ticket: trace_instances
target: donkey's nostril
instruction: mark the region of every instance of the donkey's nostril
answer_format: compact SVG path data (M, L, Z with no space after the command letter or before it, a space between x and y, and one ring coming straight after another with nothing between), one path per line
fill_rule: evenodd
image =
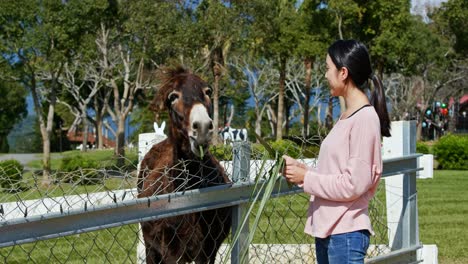
M199 123L198 122L194 122L193 124L193 128L194 130L198 130L199 126Z
M209 126L209 130L213 130L214 127L212 122L210 122Z

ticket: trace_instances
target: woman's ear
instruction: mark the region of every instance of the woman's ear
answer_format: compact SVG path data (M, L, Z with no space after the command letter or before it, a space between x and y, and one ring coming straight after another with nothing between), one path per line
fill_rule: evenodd
M349 75L348 69L346 67L342 67L339 71L339 73L340 79L344 81L345 80L348 78L348 73Z

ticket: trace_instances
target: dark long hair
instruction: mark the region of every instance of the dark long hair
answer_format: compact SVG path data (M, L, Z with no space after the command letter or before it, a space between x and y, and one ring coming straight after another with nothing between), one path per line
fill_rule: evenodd
M328 50L328 54L338 70L346 66L350 78L358 88L364 92L364 88L369 79L373 82L374 88L371 94L370 102L374 107L378 115L380 121L381 135L386 137L390 137L390 120L387 108L385 95L382 82L373 72L370 59L369 53L365 45L355 40L338 40L331 45Z

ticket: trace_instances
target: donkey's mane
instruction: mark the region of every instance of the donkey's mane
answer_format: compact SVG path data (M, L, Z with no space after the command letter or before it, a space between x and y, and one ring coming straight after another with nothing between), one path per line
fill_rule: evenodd
M156 94L150 106L150 109L156 112L164 111L166 108L164 103L168 96L175 88L178 83L188 76L191 72L183 66L179 65L172 67L164 67L157 71L157 78L161 84L158 86Z

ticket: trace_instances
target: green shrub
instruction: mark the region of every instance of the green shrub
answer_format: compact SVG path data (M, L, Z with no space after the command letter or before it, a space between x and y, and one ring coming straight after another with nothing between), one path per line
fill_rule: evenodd
M96 184L102 182L102 175L98 170L100 167L97 161L80 155L75 156L62 158L62 162L59 169L60 173L57 174L57 175L61 181L86 185L92 184Z
M210 152L217 160L221 160L228 161L232 160L232 146L228 144L224 145L225 144L218 144L220 145L216 145L210 146Z
M16 192L21 190L20 181L21 183L24 167L16 160L7 160L0 162L0 184L3 189L9 192Z
M302 150L302 154L303 158L317 158L320 150L320 147L317 145L307 145L309 146L304 146Z
M299 158L301 155L301 148L294 142L290 140L278 140L280 141L275 141L271 143L271 147L277 152L278 152L280 156L285 155L287 155L293 158Z
M425 143L418 141L416 144L416 151L417 153L426 154L430 154L429 148Z
M263 145L257 143L253 143L252 145L251 158L252 160L256 160L271 159L275 157L271 157L271 156Z
M450 134L440 138L438 142L434 146L433 152L439 164L439 167L443 169L462 170L468 170L468 136L457 136Z

